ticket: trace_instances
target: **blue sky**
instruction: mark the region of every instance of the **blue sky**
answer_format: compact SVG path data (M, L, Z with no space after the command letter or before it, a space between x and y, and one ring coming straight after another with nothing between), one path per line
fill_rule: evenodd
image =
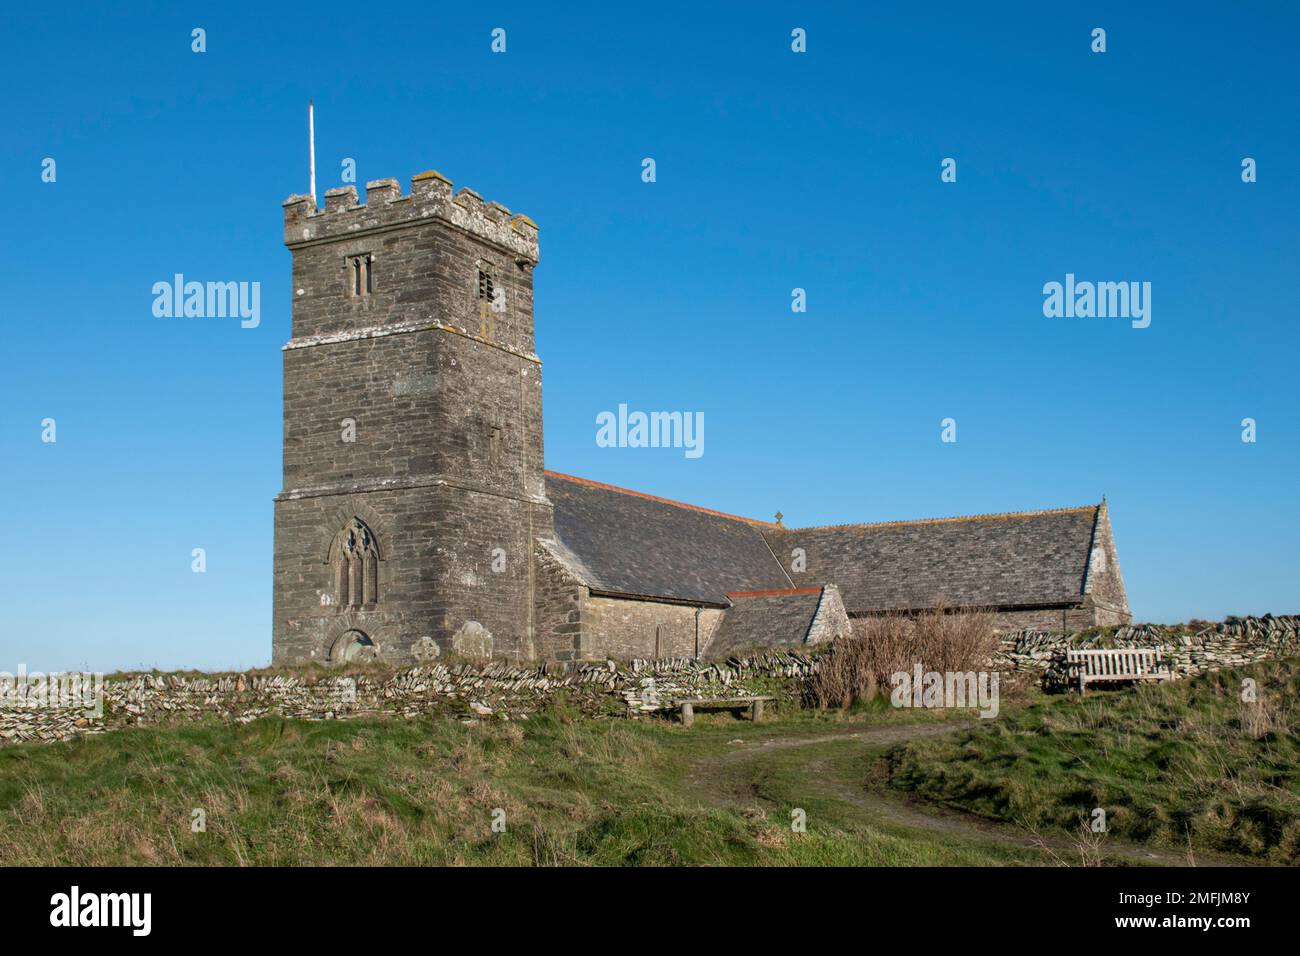
M270 661L272 499L280 487L281 346L289 336L289 254L282 246L280 201L307 188L305 104L316 101L319 192L338 183L343 158L356 160L358 182L433 169L539 222L543 260L535 275L548 467L722 510L807 525L1021 510L1109 501L1131 603L1140 620L1299 611L1296 356L1298 99L1293 42L1300 16L1290 4L936 4L609 4L432 6L311 3L293 12L275 5L133 5L128 15L24 7L8 12L0 69L8 94L0 158L11 225L4 262L7 355L0 418L7 537L0 568L8 593L0 668L250 667ZM261 324L153 317L151 286L180 272L193 279L261 282ZM1122 319L1044 318L1042 286L1070 272L1082 279L1152 283L1152 325L1139 331ZM706 452L596 447L594 416L617 407L705 412ZM1258 183L1241 182L1242 158L1258 160ZM939 441L943 418L957 419L957 443ZM1107 52L1090 52L1092 28L1107 29ZM1258 442L1241 442L1242 418L1257 419ZM943 158L957 160L957 183L940 183ZM807 30L807 54L790 51L793 28ZM808 312L791 313L794 287L807 289ZM507 53L489 51L494 27L506 29ZM207 550L207 573L190 572L194 547ZM191 52L192 28L206 29L207 53ZM57 443L41 442L42 419L57 420ZM641 182L642 158L656 159L657 182ZM56 159L57 181L41 182L43 158Z

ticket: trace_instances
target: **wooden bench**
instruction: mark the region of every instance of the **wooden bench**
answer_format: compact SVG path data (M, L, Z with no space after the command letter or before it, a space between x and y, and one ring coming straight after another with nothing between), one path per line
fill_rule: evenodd
M679 710L682 726L691 727L694 720L694 712L697 707L732 710L736 711L749 710L753 722L761 721L763 715L764 703L775 698L768 696L752 696L754 697L676 699L672 701L672 707Z
M1067 649L1067 661L1072 677L1078 676L1080 695L1084 694L1088 683L1125 681L1168 680L1172 676L1167 664L1162 663L1161 648L1118 648L1114 649Z

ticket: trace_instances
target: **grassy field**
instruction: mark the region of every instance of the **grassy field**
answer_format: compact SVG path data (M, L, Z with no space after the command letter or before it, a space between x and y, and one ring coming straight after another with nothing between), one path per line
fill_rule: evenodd
M1259 862L1294 863L1300 858L1300 815L1296 695L1300 688L1300 663L1289 662L1078 699L1013 693L996 721L971 720L971 715L891 709L880 697L845 714L791 709L758 726L724 715L702 716L691 730L663 721L592 720L561 704L528 721L468 723L444 718L306 722L282 719L124 729L60 744L0 748L0 865L385 865L1003 865L1090 862L1078 849L1077 828L1096 806L1106 808L1112 844L1096 861L1148 863L1112 839L1150 846L1243 854ZM1239 691L1246 676L1256 679L1261 705L1242 704ZM936 803L971 811L980 817L944 814ZM793 810L806 815L806 832L791 828ZM203 812L205 828L192 828L195 809ZM1030 830L1045 837L1041 847L1025 837ZM993 828L979 817L1014 825Z
M930 835L875 823L809 781L809 759L820 760L818 779L860 788L865 768L885 752L841 744L764 754L758 767L728 756L753 741L888 725L917 717L873 706L846 717L800 713L757 726L722 715L704 718L690 731L666 723L576 719L562 708L526 722L469 725L449 720L310 722L264 719L238 727L212 723L170 728L124 730L56 745L0 749L0 865L200 864L805 865L998 864L1044 862L1036 852ZM797 807L807 813L807 832L792 832L790 812ZM192 810L205 811L206 832L192 832ZM504 810L505 832L492 832L493 814Z
M890 785L920 797L1037 830L1076 831L1097 807L1105 809L1111 835L1150 845L1234 853L1277 864L1300 864L1300 672L1300 662L1294 659L1203 675L1191 680L1132 689L1092 692L1085 699L1057 697L1043 700L958 734L912 742L893 751L888 758ZM1257 704L1242 701L1243 680L1255 680Z

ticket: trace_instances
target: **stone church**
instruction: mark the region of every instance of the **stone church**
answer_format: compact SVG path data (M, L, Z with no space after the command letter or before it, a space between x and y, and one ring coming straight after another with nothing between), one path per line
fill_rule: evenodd
M1130 615L1106 503L1047 511L797 529L724 513L543 470L541 363L534 349L533 271L539 260L536 223L430 171L415 176L406 196L395 179L368 182L364 204L353 186L329 190L321 210L310 196L293 195L284 204L285 242L292 254L292 338L284 347L283 489L275 501L273 660L276 664L373 658L397 662L468 656L556 662L682 656L721 657L754 646L811 644L850 632L856 619L945 606L996 608L1000 626L1053 629L1127 623Z

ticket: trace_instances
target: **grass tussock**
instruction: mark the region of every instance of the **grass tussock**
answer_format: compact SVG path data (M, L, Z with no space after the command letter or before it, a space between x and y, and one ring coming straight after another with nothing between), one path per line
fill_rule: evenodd
M1209 673L1189 680L1045 701L954 736L913 742L892 752L889 759L891 784L927 798L1035 829L1075 832L1100 808L1105 811L1108 833L1129 840L1175 848L1243 854L1280 864L1300 864L1300 675L1300 660L1292 659Z

